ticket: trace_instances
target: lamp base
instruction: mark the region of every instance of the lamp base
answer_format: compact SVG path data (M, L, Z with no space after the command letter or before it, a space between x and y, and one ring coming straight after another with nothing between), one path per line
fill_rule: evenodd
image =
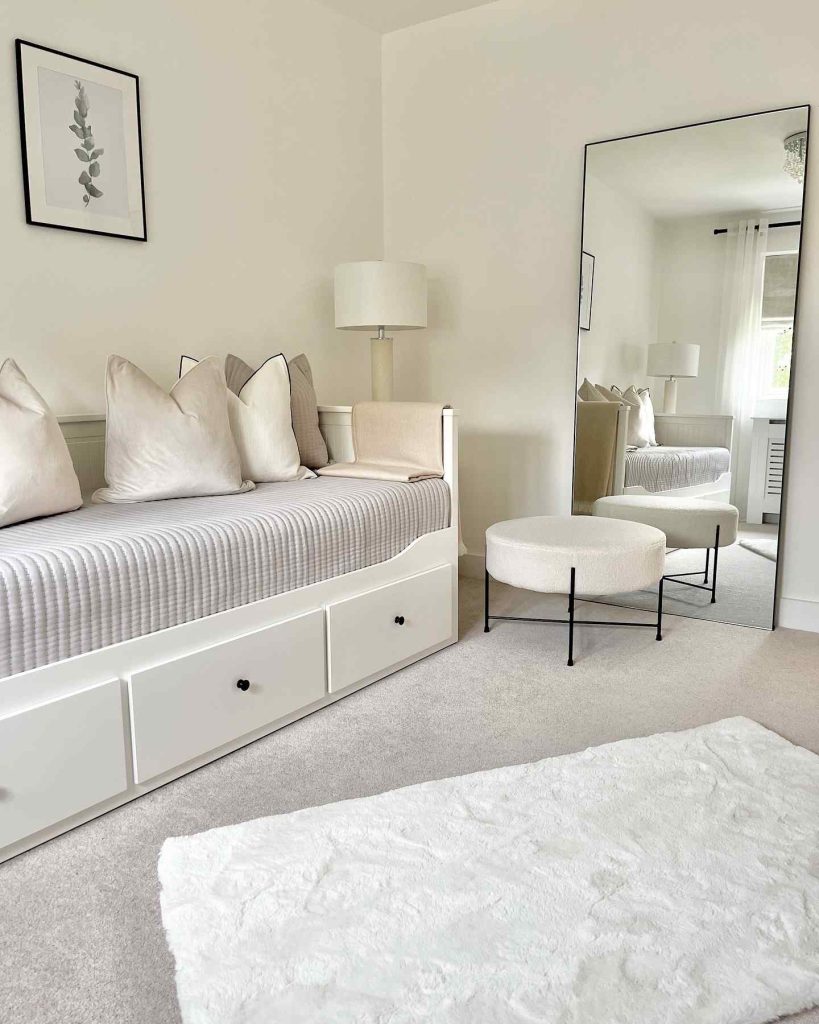
M371 339L371 393L373 401L388 402L392 400L393 394L393 338L380 337Z
M668 414L676 414L677 404L677 379L672 377L666 380L664 388L663 413Z

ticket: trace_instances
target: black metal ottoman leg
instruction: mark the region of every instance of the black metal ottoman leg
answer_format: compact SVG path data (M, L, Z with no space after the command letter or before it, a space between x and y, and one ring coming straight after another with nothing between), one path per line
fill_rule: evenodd
M720 526L717 524L715 535L713 570L712 581L711 602L712 604L716 602L717 574L719 545L720 535Z
M659 582L658 595L657 618L657 627L656 640L659 641L663 640L662 633L663 596L664 577L661 577Z
M485 570L484 602L484 609L485 613L484 618L484 633L489 632L489 599L490 577L488 571Z
M572 566L570 577L569 610L569 637L568 666L573 666L574 613L575 609L575 584L576 570Z
M710 548L706 548L706 559L704 575L703 583L708 585L708 580L710 560Z

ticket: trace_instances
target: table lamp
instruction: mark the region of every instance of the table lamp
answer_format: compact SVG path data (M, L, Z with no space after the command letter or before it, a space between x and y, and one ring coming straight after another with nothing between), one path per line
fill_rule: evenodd
M340 263L335 269L335 327L346 330L378 330L378 336L371 339L372 397L376 401L391 401L393 388L393 352L392 339L386 336L386 330L403 330L427 327L427 281L425 265L408 262L372 261Z
M648 346L648 354L647 375L654 377L667 377L664 390L663 412L667 414L675 414L677 405L677 378L694 378L698 376L700 346L695 344L657 343Z

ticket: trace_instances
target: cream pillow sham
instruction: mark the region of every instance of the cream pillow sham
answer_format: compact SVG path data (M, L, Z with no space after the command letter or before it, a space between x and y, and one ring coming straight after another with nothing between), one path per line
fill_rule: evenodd
M310 470L302 467L291 417L290 379L286 358L280 354L268 359L255 371L236 357L227 357L225 378L226 398L231 430L240 456L243 476L258 483L291 481L315 476ZM183 356L180 363L180 380L184 380L191 367L198 363L193 357ZM227 387L228 373L230 381L236 392Z
M57 420L44 400L12 359L6 359L0 367L0 527L38 517L56 514L76 509L82 504L80 487L67 445Z
M107 407L105 473L107 485L93 494L93 502L133 502L234 493L253 489L254 483L242 479L240 455L231 433L224 372L218 360L213 358L198 363L167 392L127 359L112 354L108 361L106 384Z

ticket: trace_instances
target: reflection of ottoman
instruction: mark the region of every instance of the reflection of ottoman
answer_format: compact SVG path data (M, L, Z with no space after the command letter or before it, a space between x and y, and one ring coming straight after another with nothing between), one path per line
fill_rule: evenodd
M664 531L668 548L706 549L706 560L702 584L691 583L678 577L699 575L699 572L667 575L666 579L711 592L711 604L716 602L718 548L736 543L739 515L736 507L727 503L709 501L705 499L628 494L600 498L594 503L592 515L650 525ZM714 550L713 572L711 586L707 586L711 546Z
M660 582L657 623L578 621L577 625L619 625L656 627L656 639L662 639L662 585L666 540L660 530L638 523L582 516L572 517L535 517L506 521L491 526L486 532L485 631L489 631L489 619L568 623L569 627L569 665L573 665L573 639L576 594L603 595L637 590ZM569 593L569 619L533 619L489 614L489 577L514 587L545 593Z

